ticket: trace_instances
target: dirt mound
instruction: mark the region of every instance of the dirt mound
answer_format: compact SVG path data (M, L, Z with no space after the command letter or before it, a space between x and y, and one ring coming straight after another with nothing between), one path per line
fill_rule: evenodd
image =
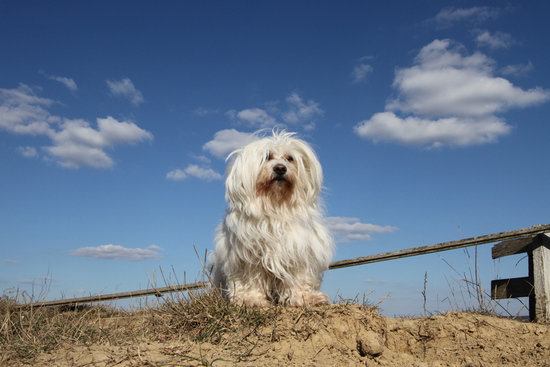
M308 309L280 308L268 319L252 327L225 329L214 339L199 341L175 330L167 330L165 336L148 337L149 333L133 333L141 336L122 340L105 337L101 343L73 343L67 340L46 353L41 353L28 360L3 360L4 365L71 366L300 366L535 366L550 366L550 325L529 323L469 313L453 313L418 319L405 318L399 319L384 318L371 308L357 305L335 305ZM115 328L142 330L152 327L152 315L142 317L103 319L98 328L108 335Z

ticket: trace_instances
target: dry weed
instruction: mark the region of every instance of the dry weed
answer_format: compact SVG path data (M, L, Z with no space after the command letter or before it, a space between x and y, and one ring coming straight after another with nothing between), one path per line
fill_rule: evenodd
M4 295L0 299L0 361L13 358L22 359L29 359L34 357L37 353L48 352L60 344L66 342L77 344L107 343L122 336L115 334L122 329L106 327L108 320L127 317L127 313L123 311L114 309L101 305L92 306L86 305L68 308L69 307L46 308L26 307L20 304L14 299Z

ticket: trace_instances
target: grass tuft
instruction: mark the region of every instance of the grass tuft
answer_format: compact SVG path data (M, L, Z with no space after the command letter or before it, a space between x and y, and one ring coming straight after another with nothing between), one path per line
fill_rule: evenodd
M1 356L0 361L11 358L22 359L31 359L39 353L49 352L62 343L67 342L79 344L99 343L107 342L114 337L111 330L104 328L102 320L125 316L125 312L101 305L93 306L88 305L70 308L45 308L27 307L18 303L16 298L5 294L0 299L0 346Z
M216 344L231 345L235 350L236 359L246 359L255 348L263 327L273 328L283 307L251 308L230 302L221 296L216 289L196 291L178 292L163 296L154 306L147 306L129 311L103 305L81 305L74 307L30 307L17 301L17 297L6 295L0 297L0 365L22 362L29 363L40 353L48 353L65 344L76 345L89 345L94 344L113 345L130 344L144 339L158 341L181 340L201 344ZM198 361L203 365L211 365L222 360L216 359L209 361L201 356ZM180 355L179 357L195 359L195 357Z
M275 321L278 307L260 308L249 308L244 305L232 303L220 295L216 288L206 291L196 291L178 294L165 300L163 304L150 310L153 317L153 327L160 333L165 332L167 337L186 335L194 342L206 342L214 344L220 343L227 332L245 338L257 331L261 327Z

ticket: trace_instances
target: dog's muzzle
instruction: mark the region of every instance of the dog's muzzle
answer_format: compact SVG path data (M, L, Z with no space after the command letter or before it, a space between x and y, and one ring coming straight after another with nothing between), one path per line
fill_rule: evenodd
M285 176L287 171L287 167L285 165L281 164L278 164L273 167L274 179L274 180L278 181L285 180Z

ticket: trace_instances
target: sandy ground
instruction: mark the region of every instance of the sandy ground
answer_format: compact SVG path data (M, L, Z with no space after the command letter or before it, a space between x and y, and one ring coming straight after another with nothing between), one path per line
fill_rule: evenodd
M32 360L7 360L4 365L63 366L399 366L550 366L550 325L530 323L469 313L453 313L423 318L384 318L374 310L366 307L346 305L304 309L283 309L275 320L254 330L228 331L215 344L193 342L183 335L156 340L147 340L143 337L136 340L110 340L102 344L73 344L68 341L49 352L40 354ZM144 320L133 322L112 320L104 325L105 330L116 327L143 327Z

